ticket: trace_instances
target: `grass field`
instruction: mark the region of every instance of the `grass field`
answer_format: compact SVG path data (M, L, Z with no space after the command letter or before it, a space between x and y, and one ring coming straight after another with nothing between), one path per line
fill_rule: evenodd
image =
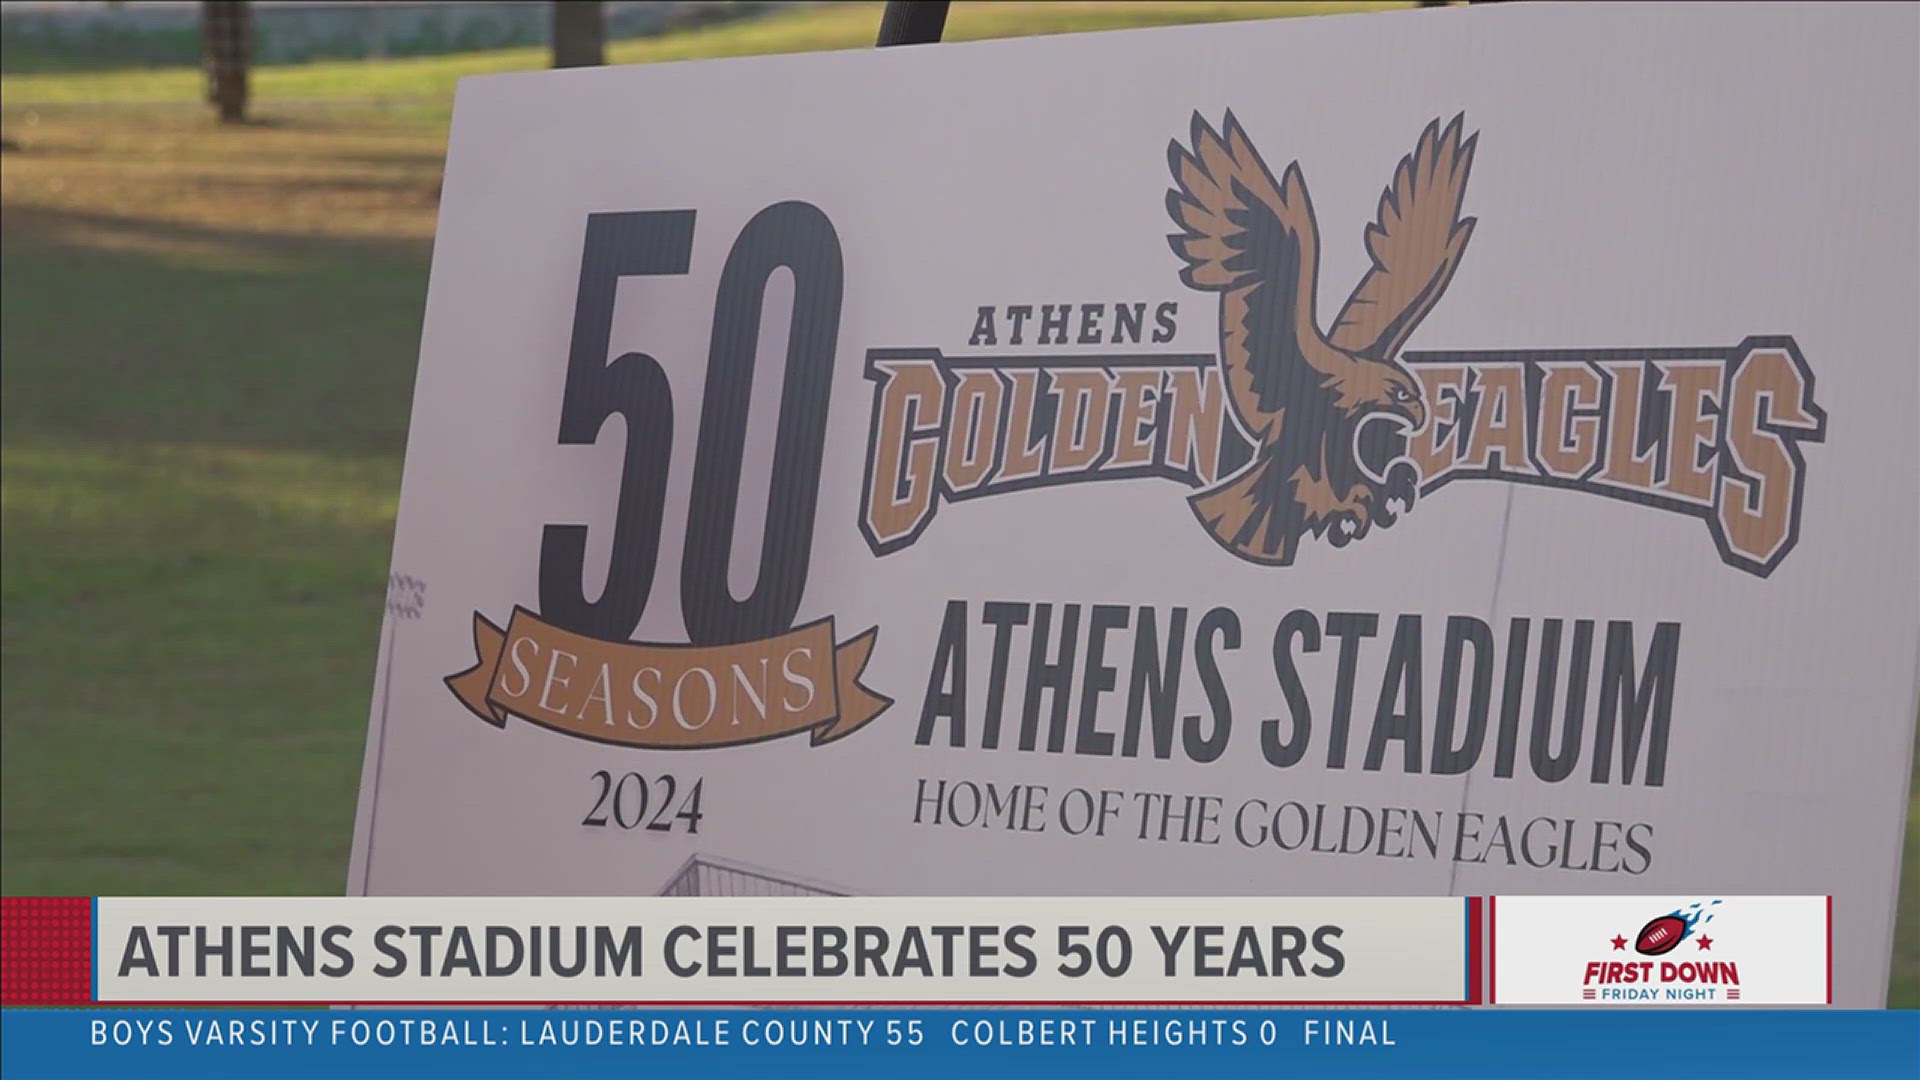
M0 875L7 893L334 893L342 889L452 85L461 75L540 66L545 56L525 50L361 64L316 64L261 70L256 81L258 123L225 129L209 121L194 70L0 76L0 129L20 146L0 166L0 502L0 716ZM616 63L867 46L878 22L877 5L844 5L613 46ZM960 4L949 26L953 39L1309 12L1342 5L1117 3ZM1920 803L1911 813L1893 1001L1920 1007Z

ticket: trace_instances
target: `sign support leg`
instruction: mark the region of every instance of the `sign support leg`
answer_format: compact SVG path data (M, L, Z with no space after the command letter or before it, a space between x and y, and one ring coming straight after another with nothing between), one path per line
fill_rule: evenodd
M876 43L876 47L933 43L941 41L949 7L949 0L889 0L884 10Z

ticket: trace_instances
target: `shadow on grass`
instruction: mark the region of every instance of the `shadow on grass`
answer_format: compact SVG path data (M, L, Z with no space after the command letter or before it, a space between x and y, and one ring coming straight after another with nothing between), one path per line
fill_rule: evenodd
M0 240L8 281L0 307L0 499L0 571L3 674L0 678L0 844L8 893L336 893L343 886L426 274L421 247L293 240L83 216L9 213Z
M1 308L5 362L0 367L0 417L8 442L151 443L398 452L403 448L425 290L428 250L425 244L283 237L85 213L9 210L0 229L0 255L9 271Z

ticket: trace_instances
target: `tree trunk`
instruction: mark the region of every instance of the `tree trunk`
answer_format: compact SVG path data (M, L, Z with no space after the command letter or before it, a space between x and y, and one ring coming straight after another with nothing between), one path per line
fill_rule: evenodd
M252 43L250 9L245 0L202 0L202 35L203 57L208 79L208 96L223 123L244 122L248 96L248 81Z
M560 68L604 65L605 30L601 0L555 0L552 6L552 67Z

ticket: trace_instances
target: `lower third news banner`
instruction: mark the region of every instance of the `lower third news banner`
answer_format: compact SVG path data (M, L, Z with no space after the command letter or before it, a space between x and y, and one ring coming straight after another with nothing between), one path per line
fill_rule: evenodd
M100 899L94 924L94 998L100 1002L800 1004L804 1003L1469 1004L1478 999L1473 900L1458 898L872 898L816 897L496 899L398 898Z
M1920 1029L1911 1014L1739 1007L1827 998L1825 898L904 898L796 896L603 898L5 898L0 904L0 1073L18 1078L335 1076L376 1077L848 1076L1181 1076L1494 1077L1686 1075L1691 1080L1913 1076L1920 1065ZM1624 1008L1477 1009L1489 1000L1582 1001L1581 985L1645 989L1645 975L1663 984L1658 995L1609 993L1588 1002Z

